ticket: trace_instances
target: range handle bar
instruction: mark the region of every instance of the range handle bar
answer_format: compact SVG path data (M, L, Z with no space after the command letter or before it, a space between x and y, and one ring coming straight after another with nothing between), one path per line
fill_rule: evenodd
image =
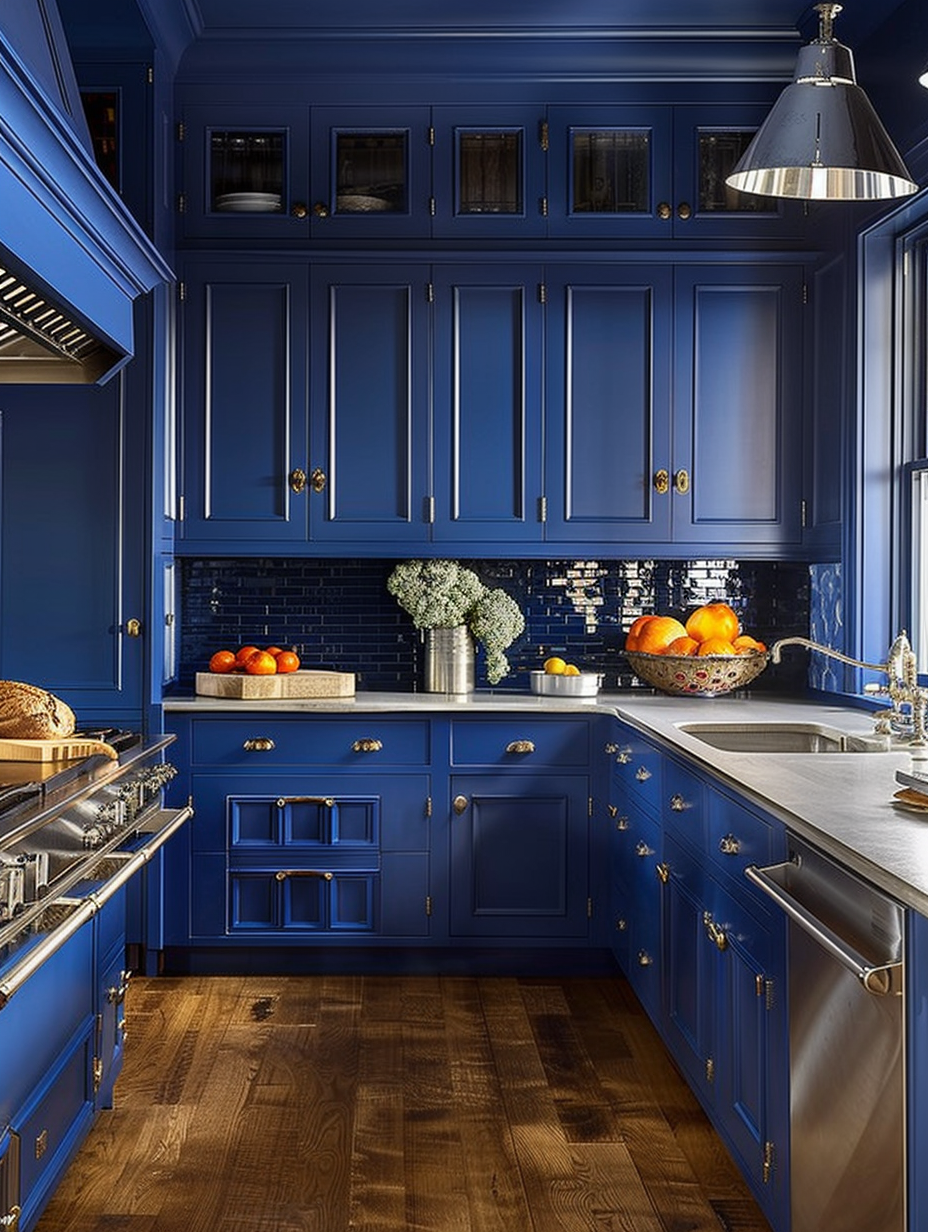
M787 862L764 869L749 865L744 870L745 876L777 905L821 947L855 975L868 993L877 996L891 995L902 996L902 961L875 965L870 963L851 945L815 916L800 902L781 887L770 875L794 866Z

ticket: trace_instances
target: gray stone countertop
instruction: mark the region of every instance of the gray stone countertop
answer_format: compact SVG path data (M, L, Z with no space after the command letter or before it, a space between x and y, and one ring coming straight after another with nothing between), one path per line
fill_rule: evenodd
M870 735L874 719L868 711L822 701L727 695L710 699L661 696L631 692L603 693L592 699L557 698L482 690L466 696L420 693L359 693L348 699L245 701L200 697L166 698L165 711L190 714L271 713L312 714L559 713L612 714L629 723L667 749L683 755L779 819L795 832L901 901L928 917L928 814L905 813L893 804L896 769L928 776L928 762L902 747L889 752L805 753L753 753L720 751L680 729L680 724L694 721L743 723L814 722L851 734Z

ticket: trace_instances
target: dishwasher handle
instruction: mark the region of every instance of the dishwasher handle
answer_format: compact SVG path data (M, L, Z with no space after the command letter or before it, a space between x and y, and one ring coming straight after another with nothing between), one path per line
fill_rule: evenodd
M801 903L781 887L769 874L792 867L788 862L765 869L749 866L744 869L745 876L777 905L820 946L856 976L867 992L876 996L893 995L902 996L903 965L901 961L872 965L853 947L814 915Z

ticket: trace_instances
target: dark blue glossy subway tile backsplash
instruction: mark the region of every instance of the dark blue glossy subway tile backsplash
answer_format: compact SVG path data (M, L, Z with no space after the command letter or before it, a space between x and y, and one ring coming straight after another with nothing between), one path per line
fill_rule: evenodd
M504 588L522 607L527 628L508 653L512 671L496 688L520 692L528 689L528 673L554 653L586 670L602 672L606 689L637 686L622 655L625 631L637 615L654 611L680 615L703 602L724 598L739 614L744 629L769 644L780 636L808 635L810 624L810 570L803 564L726 560L676 561L479 560L466 562L487 586ZM422 687L423 655L420 635L385 587L393 559L186 559L180 562L181 597L180 688L191 688L196 670L204 670L213 651L249 643L294 646L306 666L351 671L357 674L358 689L369 691L413 691ZM806 657L800 653L769 669L751 687L757 691L797 691L806 686ZM477 687L488 687L482 653L477 655Z

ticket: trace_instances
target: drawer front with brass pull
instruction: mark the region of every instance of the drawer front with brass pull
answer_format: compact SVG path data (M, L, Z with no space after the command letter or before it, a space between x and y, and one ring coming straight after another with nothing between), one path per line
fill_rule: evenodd
M235 934L309 934L323 932L369 933L375 931L375 911L380 875L375 869L342 871L307 867L233 871L230 877L229 915L229 932Z
M661 753L633 732L624 732L609 746L616 751L609 753L612 779L618 788L656 812L659 808L661 796Z
M541 720L521 715L498 719L470 719L466 721L451 720L451 763L456 766L486 765L500 768L511 767L574 767L586 769L588 765L590 741L589 727L586 719L563 719Z
M662 815L666 827L701 850L705 849L706 821L705 789L702 779L672 758L665 758L663 768L662 803Z
M708 813L706 852L714 866L733 878L743 890L748 885L744 877L744 868L752 864L762 867L780 859L780 849L775 828L766 820L746 807L720 792L711 792ZM760 896L762 906L767 907L767 900Z
M240 766L252 769L275 766L329 766L374 771L385 766L428 765L430 760L430 731L427 719L382 719L377 715L347 717L330 715L323 718L299 716L286 719L257 714L245 717L208 718L193 725L193 762L198 765Z

